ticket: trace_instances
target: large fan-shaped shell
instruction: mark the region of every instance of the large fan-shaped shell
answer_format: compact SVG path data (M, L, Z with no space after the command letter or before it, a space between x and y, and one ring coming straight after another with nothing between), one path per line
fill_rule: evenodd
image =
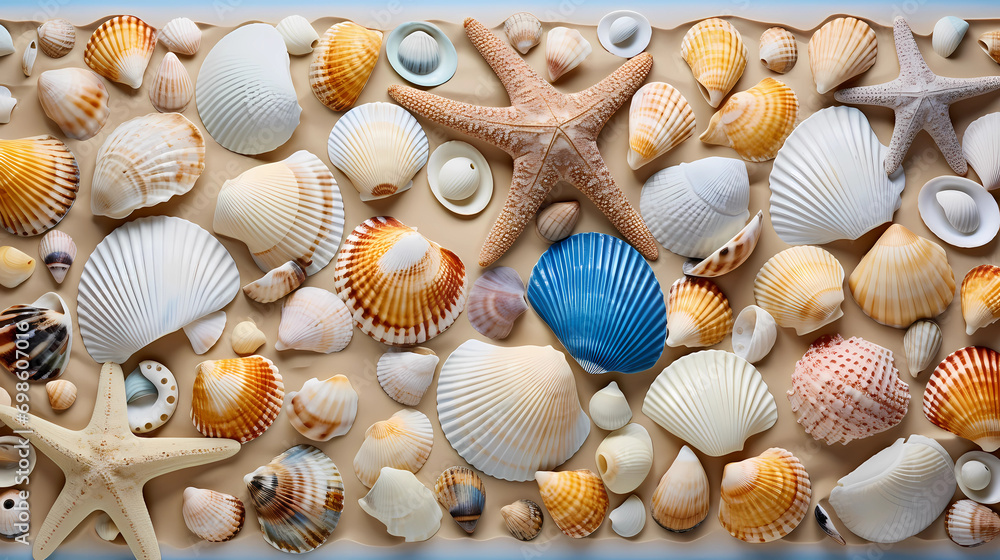
M372 487L378 478L383 467L406 470L414 473L419 471L429 456L433 446L433 429L429 418L420 411L406 409L397 412L387 420L376 422L367 429L364 440L355 456L353 464L355 473L365 486Z
M186 526L198 537L209 542L223 542L234 538L242 528L245 518L245 508L241 500L237 497L210 490L189 487L184 490L183 497L182 515Z
M686 444L681 449L671 465L661 478L654 492L651 503L651 513L653 518L661 527L674 532L683 532L691 530L701 524L708 515L710 506L710 495L709 481L704 468L692 450Z
M712 107L719 107L722 101L742 75L747 63L747 49L738 30L727 21L716 18L711 18L699 22L686 33L681 44L681 55L687 63L701 87L702 94Z
M779 448L770 448L760 455L743 461L726 465L723 474L719 512L720 523L733 536L747 542L756 543L768 542L782 538L797 527L808 511L812 493L809 476L799 459L786 450Z
M984 450L991 453L1000 448L1000 354L989 348L971 346L957 350L944 359L930 376L923 396L923 411L926 418L937 426L976 443Z
M340 351L347 347L353 337L353 324L350 311L339 297L331 292L316 287L303 287L287 298L282 306L281 319L278 330L278 339L275 345L275 350L303 350L327 354Z
M675 282L670 288L668 298L667 345L674 347L685 346L693 348L712 346L720 342L730 333L733 323L733 314L728 300L715 283L708 279L683 277Z
M471 324L479 333L492 339L504 339L509 335L515 321L528 307L525 297L525 287L516 270L508 267L496 267L485 272L473 285L468 299L468 316Z
M684 96L671 85L663 82L653 82L643 86L632 97L629 112L629 148L627 157L629 165L632 169L638 169L674 148L692 135L695 128L695 117L691 107Z
M961 287L961 302L962 312L967 328L967 334L971 335L976 331L997 321L1000 317L1000 267L993 265L980 265L969 271L963 280Z
M768 260L758 273L754 281L754 296L757 304L773 316L779 326L795 329L798 335L807 334L844 316L840 305L844 299L843 287L844 269L833 255L821 248L810 246L801 246L784 250Z
M359 396L345 375L336 375L322 381L313 378L305 382L299 391L289 393L285 407L285 412L294 428L302 435L314 441L328 441L334 437L344 435L351 429L357 413Z
M138 89L142 83L144 73L157 42L157 30L135 16L127 15L109 19L96 29L89 39L84 52L84 62L100 75L112 81L124 84L134 89Z
M360 507L368 514L382 522L390 535L402 537L408 542L416 542L428 540L439 530L442 514L433 492L419 481L412 472L384 466L368 494L359 500Z
M273 422L281 410L284 396L283 380L276 366L267 358L256 356L202 362L198 366L192 392L191 418L196 428L207 437L217 437L233 439L246 443L262 435Z
M82 68L70 67L42 72L38 77L37 92L39 102L46 115L56 123L68 138L79 140L87 140L99 133L106 123L111 113L109 106L109 94L101 79L93 72Z
M733 95L712 118L706 130L699 138L705 143L731 147L746 161L761 162L773 159L797 123L798 115L798 101L794 91L783 82L767 77L750 89Z
M609 507L608 495L599 476L588 469L558 472L538 471L534 477L538 485L543 502L553 520L564 534L573 538L583 538L588 536L599 528Z
M783 74L791 70L797 62L798 54L798 47L794 35L784 28L778 27L773 27L764 31L759 42L759 57L763 65L773 72Z
M52 136L37 136L14 140L0 140L0 197L0 222L8 232L22 236L38 235L56 226L65 216L75 202L79 185L79 170L75 156L64 143Z
M963 135L963 152L968 162L975 170L983 186L988 190L1000 189L1000 112L993 112L979 118L970 124Z
M151 104L158 112L179 112L185 109L194 95L194 85L187 70L174 53L166 53L149 87L149 96Z
M877 54L877 39L875 33L867 23L852 17L841 17L828 22L815 32L809 42L808 48L810 67L817 90L820 94L826 94L844 82L865 72L874 65Z
M733 271L741 265L748 259L755 248L763 231L763 212L759 210L755 217L750 220L733 238L717 249L710 255L701 261L693 260L686 261L682 266L683 273L688 276L705 277L711 278L721 276Z
M367 29L350 21L345 21L332 26L327 30L314 50L315 52L309 68L309 80L313 93L324 105L335 111L342 111L351 108L360 95L375 67L383 39L383 35L381 31Z
M19 380L43 381L59 377L68 364L72 347L73 331L72 319L64 300L53 291L43 295L30 305L14 305L0 312L0 363L11 375Z

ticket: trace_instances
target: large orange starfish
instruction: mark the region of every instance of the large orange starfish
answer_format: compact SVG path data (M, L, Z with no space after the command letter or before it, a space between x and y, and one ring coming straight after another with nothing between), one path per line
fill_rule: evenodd
M499 259L513 244L558 181L568 182L588 196L630 243L649 260L658 258L658 248L646 225L616 185L597 147L597 138L606 122L645 80L652 66L652 56L645 52L633 58L596 85L576 94L561 94L530 68L511 46L497 37L478 21L469 18L464 21L468 37L501 81L511 100L511 107L484 107L454 101L405 86L391 85L388 90L390 97L411 111L440 124L495 145L514 157L513 178L504 208L491 229L479 256L479 264L486 267Z

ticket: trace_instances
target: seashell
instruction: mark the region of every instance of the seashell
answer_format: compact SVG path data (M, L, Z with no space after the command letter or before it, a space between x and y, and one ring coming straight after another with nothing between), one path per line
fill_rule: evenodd
M275 26L277 30L281 35L289 54L292 55L305 55L311 53L320 39L319 35L307 19L299 15L292 15L284 18Z
M482 211L490 202L493 192L493 179L489 164L485 157L472 145L459 141L450 141L440 145L431 155L427 164L427 180L432 193L438 201L449 210L460 215L473 215Z
M79 185L79 170L75 157L65 144L52 136L37 136L15 140L0 140L0 176L4 177L2 185L8 196L0 197L0 222L7 231L15 235L30 236L41 234L56 226L66 215L75 201Z
M625 16L617 19L611 24L609 32L609 38L612 44L618 45L630 38L638 31L639 26L638 21L631 17Z
M655 378L644 399L642 410L644 414L669 432L710 456L717 457L741 450L749 437L769 429L777 420L777 407L760 373L748 362L728 352L709 350L686 355L674 361ZM721 414L721 411L739 411L733 414Z
M828 22L813 33L808 46L810 69L819 94L826 94L841 84L865 72L874 65L877 54L877 35L867 23L852 17L841 17Z
M32 40L25 49L22 56L22 72L26 77L30 77L32 73L34 64L37 57L37 48L36 41Z
M8 30L4 26L0 25L0 57L15 53L15 49L12 38Z
M207 437L217 437L233 439L246 443L262 435L273 422L281 409L284 396L284 386L277 367L267 358L256 356L209 361L198 364L192 393L191 418L197 430Z
M33 471L36 460L35 448L32 444L18 435L0 436L0 488L10 487L28 481L21 478L29 476ZM4 519L0 514L0 520Z
M0 365L21 381L43 381L58 378L69 364L73 339L73 324L66 302L56 292L48 292L29 305L14 305L5 309L0 315Z
M56 123L67 137L78 140L86 140L96 135L105 125L110 114L108 92L99 77L91 71L80 68L70 67L42 72L38 79L38 100L46 115Z
M759 42L759 55L761 63L770 70L779 74L783 74L791 70L797 62L798 54L798 47L794 35L786 29L779 27L772 27L764 31Z
M255 352L266 343L266 336L256 325L252 319L248 319L239 323L235 326L231 335L231 345L234 352L241 355L253 354Z
M792 245L823 244L840 239L856 239L877 226L889 221L900 206L906 176L899 172L886 176L882 162L888 149L880 144L863 113L857 109L845 107L830 107L816 112L796 127L777 154L770 177L770 218L775 231L782 240Z
M759 456L726 465L723 474L719 512L720 523L733 536L749 543L763 543L781 539L797 527L807 513L812 494L809 476L799 459L783 448L770 448Z
M975 170L983 186L988 190L1000 189L1000 157L997 156L997 152L1000 148L1000 112L987 114L972 122L965 131L963 138L963 151L968 162Z
M555 468L573 456L582 445L590 431L590 422L580 405L573 373L563 354L549 347L526 346L505 348L491 345L473 339L461 344L442 365L437 386L437 411L443 433L459 455L483 473L504 480L529 481L536 471ZM531 409L534 414L523 414Z
M854 440L869 437L898 425L904 419L910 399L909 387L900 379L890 350L857 337L845 340L838 335L826 335L814 341L805 354L796 364L792 377L792 389L787 392L789 402L799 424L815 439L825 441L829 446L837 443L846 444Z
M526 12L519 12L512 15L504 21L504 31L509 41L522 55L527 54L529 50L540 43L542 34L542 24L533 14Z
M445 83L454 76L458 63L457 51L451 41L443 31L434 24L421 21L411 21L399 25L391 32L386 41L386 57L394 71L400 76L414 85L425 87L432 87Z
M652 82L643 86L633 95L629 110L629 149L627 157L630 168L636 170L671 150L692 136L695 129L695 117L692 109L685 97L671 85L663 82Z
M305 271L297 261L293 260L272 269L261 278L244 286L243 291L247 297L260 303L270 303L278 300L292 292L304 282L307 276Z
M11 246L2 246L0 249L0 285L9 288L14 288L18 286L28 279L32 274L35 268L35 259L16 248Z
M331 172L319 158L306 150L299 150L282 161L257 166L224 183L219 193L213 223L214 232L244 241L258 267L265 272L284 265L285 270L266 280L260 280L251 292L260 293L261 299L276 300L294 289L299 273L287 262L296 260L309 276L317 273L332 260L343 236L344 208L341 193Z
M465 266L457 255L428 239L396 219L389 217L373 217L360 224L346 239L338 255L335 273L335 286L339 297L345 301L359 329L377 341L390 345L408 345L424 343L448 329L465 307L467 290Z
M211 542L222 542L230 540L238 534L243 526L245 518L245 508L241 500L234 496L215 491L191 487L187 487L183 493L182 516L186 525L190 531L203 540Z
M534 502L530 500L522 499L501 508L501 515L509 532L517 539L523 541L529 541L533 539L540 533L544 519L541 508Z
M911 435L906 442L901 438L892 445L877 453L852 472L840 479L830 495L829 501L843 524L857 536L876 543L894 543L919 533L932 524L944 511L952 497L955 485L954 465L949 455L935 440L918 435Z
M683 346L694 348L712 346L720 342L730 333L733 323L733 314L728 300L715 283L708 279L683 277L674 282L669 291L668 300L667 345L673 347Z
M434 375L439 359L433 351L425 348L416 348L412 350L390 350L381 356L376 367L377 378L381 386L387 395L395 401L406 406L416 406L420 401L433 380Z
M473 533L485 507L486 490L482 480L475 471L467 467L457 466L446 469L436 480L434 492L439 503L448 510L453 519L469 534Z
M580 65L592 51L591 45L578 30L565 27L553 27L548 33L546 37L545 53L546 65L550 81L554 82L562 76Z
M382 31L367 29L348 20L329 27L316 47L309 69L309 82L314 95L326 106L334 111L343 111L352 107L357 100L371 75L378 60L383 38Z
M20 536L28 537L26 527L30 522L30 508L27 500L28 492L11 488L0 493L0 536L7 539L14 539ZM22 515L29 519L22 520Z
M745 162L733 159L710 157L667 168L652 175L643 185L640 201L640 211L643 219L658 242L670 251L682 256L702 259L708 257L742 229L750 216L748 210L750 186Z
M422 127L410 113L396 105L379 102L365 104L350 110L337 121L330 134L328 141L328 154L332 163L349 177L363 202L387 197L407 190L411 187L414 175L428 162L428 141Z
M440 170L440 188L442 196L450 200L462 200L467 198L475 192L479 179L479 174L474 162L468 158L462 157L456 157L445 163Z
M0 86L0 124L6 124L10 122L11 114L17 103L17 99L13 97L8 87Z
M400 42L398 48L398 61L404 68L413 74L420 75L425 75L435 70L441 62L441 49L434 39L424 31L418 30L405 36Z
M941 347L943 339L942 331L936 322L926 320L914 322L907 330L903 339L904 351L909 371L914 378L930 366Z
M77 255L77 247L71 236L59 230L51 230L41 238L39 245L39 255L57 283L61 284L65 278Z
M821 529L831 538L840 544L846 546L846 542L835 526L824 508L820 504L816 504L814 511L814 516Z
M73 48L75 44L76 33L75 28L71 22L65 19L58 18L46 21L40 26L36 30L38 38L38 45L44 54L52 58L61 58L70 52Z
M377 422L371 425L365 433L365 438L354 459L354 470L360 481L371 489L384 466L414 472L419 471L429 456L433 445L433 429L430 421L426 415L416 410L400 410L387 420Z
M152 206L189 192L205 168L205 144L201 133L193 123L179 113L154 113L132 119L118 126L105 141L98 152L91 192L91 213L118 219L125 218L137 209Z
M751 363L755 363L763 359L774 346L777 335L777 329L775 319L767 311L755 305L749 305L743 309L737 317L733 325L732 340L733 351L737 356L746 360Z
M844 273L843 268L833 255L822 249L811 246L800 246L781 251L766 262L754 279L754 295L756 303L773 317L779 326L795 329L799 336L807 334L835 321L844 315L840 305L844 299L843 287Z
M692 27L682 39L681 54L700 86L702 94L712 107L719 107L722 101L742 75L747 63L747 49L738 30L727 21L716 18L711 18L702 21Z
M565 535L574 538L585 538L598 529L602 522L609 506L608 496L599 476L588 469L562 472L538 471L535 476L543 502L554 522Z
M125 379L128 422L132 432L137 434L148 433L159 428L167 422L176 410L178 395L178 385L171 371L161 363L150 360L143 360ZM147 399L150 395L156 398Z
M68 409L75 401L77 397L77 386L68 380L58 379L46 383L45 387L49 402L53 410L60 411Z
M931 375L926 386L923 399L923 411L926 418L935 425L974 442L990 454L1000 448L1000 422L998 422L997 395L1000 385L1000 354L989 348L971 346L954 351L942 361Z
M939 55L946 58L952 55L961 42L969 28L969 23L960 18L952 16L946 16L936 22L933 32L932 45L935 52Z
M935 197L941 207L948 222L958 233L967 234L975 232L980 227L980 219L979 210L974 199L963 191L953 190L943 190L938 192Z
M991 31L979 36L978 43L982 50L992 59L996 62L1000 64L1000 31Z
M1000 267L992 265L980 265L970 270L966 275L961 286L961 296L962 312L967 328L967 334L971 336L979 329L987 326L1000 319Z
M477 332L491 339L499 340L508 337L516 319L528 309L525 297L525 287L516 270L509 267L496 267L486 271L475 282L470 292L467 307L467 312L470 322Z
M595 459L601 479L610 491L617 494L626 494L638 488L646 478L652 465L653 457L652 442L646 429L639 424L632 423L610 433L597 448Z
M904 329L918 319L932 318L942 313L954 299L955 287L954 273L948 262L946 252L940 245L916 235L902 225L893 224L880 237L854 270L848 280L852 295L865 314L885 325Z
M183 327L184 332L191 344L195 354L200 355L204 354L215 345L221 337L224 331L227 319L225 311L217 311L194 321Z
M108 542L114 542L121 533L117 526L107 513L101 512L95 521L95 531L100 538Z
M985 504L994 504L1000 502L1000 476L1000 457L980 451L969 451L962 455L955 463L955 473L957 484L962 493L974 501Z
M562 240L569 236L575 227L580 215L580 203L575 200L562 202L556 202L541 210L536 216L536 227L540 235L548 241L554 243Z
M650 369L662 354L666 337L666 313L663 294L650 266L638 252L618 238L598 233L575 234L548 248L535 265L529 279L527 294L531 306L585 371L594 374L610 372L634 373Z
M127 15L112 18L106 21L93 32L86 45L84 53L84 62L97 73L110 80L137 89L141 86L144 73L157 43L157 30L135 16Z
M244 155L256 155L271 151L286 143L299 124L301 110L289 70L290 60L281 36L272 25L257 23L243 26L227 34L211 49L201 65L196 84L196 103L199 116L210 135L226 149Z
M340 351L347 347L353 336L353 325L350 312L347 307L337 295L323 289L311 287L303 287L288 297L283 304L275 349L279 351L286 350L302 350L328 354Z
M590 415L595 424L602 429L611 431L624 428L632 418L632 412L627 400L616 382L612 381L604 388L596 392L589 402Z
M633 494L618 507L611 512L608 517L614 531L620 536L627 538L635 536L643 529L646 518L645 508L640 498Z
M359 397L348 378L343 375L336 375L322 381L314 377L306 381L298 392L291 392L284 407L286 414L294 428L301 434L311 440L321 442L346 434L352 427L356 417Z
M344 506L344 487L341 473L331 459L320 450L310 445L295 445L276 457L270 462L244 477L264 538L272 547L283 552L302 553L313 550L326 542L338 525Z
M732 147L743 159L753 162L761 162L773 159L797 123L798 115L798 101L794 91L782 82L768 76L751 89L734 94L712 118L706 130L699 138L703 143Z
M1000 208L993 196L977 183L965 178L950 176L943 176L931 180L921 188L918 198L918 208L922 220L931 232L947 243L957 247L969 248L982 246L992 241L1000 229Z
M710 278L721 276L734 270L746 261L755 248L763 231L763 212L759 210L754 218L730 240L704 259L687 261L681 266L685 275Z
M991 541L1000 535L1000 516L992 510L971 500L960 500L951 505L946 514L945 530L948 536L954 543L964 547L976 547Z
M632 58L646 49L649 44L652 33L651 26L647 18L636 12L628 10L617 10L609 13L600 20L597 30L598 37L602 46L613 55L625 58Z
M168 52L164 57L149 87L149 97L152 105L158 112L180 112L184 110L192 99L195 89L188 72L174 53Z
M662 527L673 532L684 532L689 531L700 525L709 513L709 482L704 468L694 453L688 446L684 445L666 472L660 480L653 495L651 506L652 518Z
M359 500L359 504L366 513L386 525L387 530L390 535L404 538L406 542L418 542L430 539L439 530L442 514L432 491L425 486L409 471L384 467L366 496Z
M159 37L159 41L166 47L168 51L180 54L192 56L199 50L202 37L202 32L194 22L188 18L183 17L173 19L166 24L161 31Z

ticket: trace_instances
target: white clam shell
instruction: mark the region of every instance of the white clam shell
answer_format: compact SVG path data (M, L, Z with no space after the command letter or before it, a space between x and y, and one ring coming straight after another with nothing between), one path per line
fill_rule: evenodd
M620 537L629 538L634 536L640 533L645 525L646 517L646 511L641 499L637 495L632 495L616 508L608 515L613 529Z
M440 145L433 152L427 162L427 182L437 201L454 213L461 215L473 215L482 211L491 200L494 186L491 168L486 158L473 146L465 142L454 140Z
M632 58L647 48L652 34L652 28L647 18L639 13L628 10L618 10L605 15L598 24L597 32L600 43L610 53L623 58Z
M612 381L609 385L598 391L593 395L589 403L589 410L591 418L599 428L610 431L622 428L632 419L632 411L626 398L616 382Z
M223 334L227 320L226 312L222 311L217 311L194 321L183 327L184 332L191 344L195 354L200 355L204 354L216 344Z
M0 487L9 487L22 483L21 478L30 475L34 468L36 460L35 447L27 440L15 435L0 436Z
M652 441L646 429L639 424L632 423L610 433L598 446L595 457L599 473L609 491L619 494L626 494L633 491L641 485L652 467L653 455Z
M978 208L974 199L966 193L958 190L943 190L936 193L935 198L943 210L946 218L952 227L961 234L967 235L976 231L980 225L980 217Z
M359 500L359 504L366 513L383 523L390 535L402 537L408 542L426 541L439 531L442 513L432 491L421 483L411 472L384 466L368 494Z
M6 86L0 86L0 124L6 124L10 122L11 114L17 103L17 99L13 97L11 92Z
M144 360L127 376L125 385L128 400L127 411L128 420L131 431L138 434L150 432L159 428L172 416L176 409L178 401L178 385L171 371L161 363L150 360ZM156 398L147 398L152 393Z
M202 32L198 27L191 19L184 17L180 17L172 20L167 23L160 32L158 39L169 51L186 55L194 55L200 47L202 36Z
M937 354L942 346L943 336L941 329L933 320L921 320L914 323L907 329L903 339L904 352L910 374L915 378L920 373L932 365Z
M110 115L109 94L97 73L81 68L70 67L42 72L38 79L38 99L46 115L56 123L67 137L78 140L85 140L93 137L104 127Z
M542 34L542 26L537 17L530 13L526 12L519 12L510 16L504 23L504 31L510 43L522 54L526 54L532 48L540 43Z
M274 346L276 350L302 350L328 354L341 351L349 344L353 336L354 326L352 315L344 302L334 293L316 287L303 287L291 294L283 303L277 341Z
M751 363L758 362L766 356L774 346L777 336L777 326L773 317L765 310L755 305L749 305L740 312L734 323L732 337L733 353Z
M276 29L281 35L289 54L297 56L311 53L320 39L319 35L307 19L299 15L291 15L283 19L276 25Z
M414 473L420 470L428 458L433 446L433 430L430 419L422 412L410 409L404 409L395 413L389 419L372 424L366 431L364 440L354 458L353 468L360 481L367 487L372 487L380 475L380 471L385 467L389 467L407 470Z
M30 77L32 73L35 61L37 57L37 45L35 40L32 40L25 49L22 56L22 69L23 73L26 77Z
M994 112L986 115L972 122L966 130L963 139L963 151L966 158L978 175L983 186L988 190L1000 188L1000 112Z
M954 470L957 483L961 491L969 498L979 503L986 504L993 504L1000 503L1000 459L995 455L976 450L965 453L956 461Z
M623 16L614 20L609 29L609 38L613 44L618 45L630 38L638 31L639 25L637 20L629 16Z
M307 380L299 391L289 393L286 398L284 409L291 424L299 433L313 441L323 442L348 433L352 427L357 415L359 396L347 377L343 375L336 375L323 381L313 378Z
M965 248L979 247L992 241L1000 230L1000 207L992 195L976 182L961 177L949 176L942 176L929 181L922 187L918 196L918 208L922 222L941 240L953 246ZM956 221L967 229L969 224L975 220L965 215L972 210L978 211L978 227L966 233L957 228L952 220ZM964 198L954 195L938 196L947 191L957 191L972 199L975 207L969 208ZM956 208L960 204L965 208Z
M376 375L381 386L388 396L397 402L406 406L417 406L432 382L440 358L433 351L423 348L417 348L413 350L392 349L381 356L376 366Z
M939 55L946 58L952 55L963 39L969 28L969 23L962 19L954 16L947 16L942 18L936 23L933 31L932 46L934 51Z
M175 54L171 52L165 55L149 87L149 97L152 105L160 112L179 112L185 109L194 95L194 86L188 72Z
M550 81L555 81L581 64L592 51L591 45L578 30L565 27L555 27L549 31L546 37L545 54L547 70Z
M402 39L398 47L398 55L400 63L408 70L414 74L425 75L435 70L441 62L441 50L436 41L427 33L421 30L416 30Z
M0 57L15 53L15 47L11 36L8 30L4 26L0 25ZM540 23L539 28L540 30Z

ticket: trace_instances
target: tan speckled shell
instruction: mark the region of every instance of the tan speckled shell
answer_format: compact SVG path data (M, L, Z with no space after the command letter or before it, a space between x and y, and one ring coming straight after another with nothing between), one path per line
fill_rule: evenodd
M394 414L389 419L373 423L365 433L365 438L356 455L353 464L356 475L366 487L372 487L378 478L382 468L387 467L409 471L415 473L423 466L430 454L433 446L433 428L428 417L420 411L405 409Z
M978 43L982 50L992 59L996 62L1000 64L1000 30L996 30L985 33L978 38Z
M285 408L286 415L293 426L300 434L314 441L323 442L348 433L355 420L358 407L358 395L347 377L343 375L335 375L323 381L313 378L305 382L299 391L289 393Z
M210 490L188 487L183 492L182 516L186 525L190 531L200 538L210 542L222 542L230 540L238 534L243 526L245 518L245 508L241 500L234 496Z
M529 541L533 539L540 533L544 519L541 508L534 502L530 500L522 499L501 508L500 512L506 526L511 535L522 541Z
M961 285L961 303L962 313L967 326L967 334L971 335L977 330L993 323L1000 319L1000 267L992 265L984 264L971 269L966 275Z
M109 94L101 79L91 71L81 68L71 67L42 72L38 79L37 88L38 99L46 115L56 123L67 137L78 140L86 140L96 135L105 125L110 115Z
M797 123L798 115L798 101L794 91L781 81L766 77L753 88L733 95L712 118L707 128L700 138L704 143L731 147L746 161L761 162L773 159Z
M325 105L332 110L341 111L351 108L359 97L377 63L383 38L381 31L367 29L350 21L346 21L329 27L314 50L314 55L309 68L309 82L314 94Z
M691 136L695 129L695 118L692 108L686 99L675 87L663 82L653 82L643 86L632 97L629 112L629 148L627 156L629 166L634 170L639 168L668 152Z
M38 46L43 53L52 58L59 58L64 56L72 50L75 44L76 33L75 28L71 22L65 19L57 18L45 22L37 28Z
M196 428L207 437L217 437L234 439L246 443L263 434L279 414L284 396L284 386L277 368L269 359L255 355L248 357L201 362L198 366L191 397L191 418Z
M84 54L84 62L100 75L112 81L124 84L134 89L138 89L142 83L145 70L155 47L157 39L157 30L135 16L126 15L112 18L96 29L88 41Z
M727 243L701 261L693 260L686 261L682 266L683 274L690 276L712 278L724 275L736 269L748 259L754 250L763 231L763 212L759 210L755 217Z
M21 236L40 235L60 222L75 202L79 185L79 170L75 157L64 143L52 136L37 136L13 140L0 140L0 176L4 177L4 188L11 194L0 198L0 222L8 232Z
M812 493L809 475L799 460L786 450L779 448L770 448L760 455L743 461L726 465L723 474L719 512L720 523L733 536L747 542L756 543L768 542L782 538L794 529L804 519L809 507Z
M668 294L667 345L672 347L685 346L692 348L712 346L722 341L731 331L733 323L733 314L729 301L715 283L708 279L683 277L672 284Z
M841 17L826 23L815 32L809 42L808 48L810 67L819 94L826 94L844 82L865 72L874 65L877 54L877 39L875 33L867 23L852 17Z
M791 70L797 62L798 54L798 47L794 35L784 28L778 27L773 27L764 31L759 41L759 56L762 64L770 70L782 74Z
M807 334L844 316L840 305L844 299L843 287L844 269L834 256L825 250L812 246L797 246L780 252L767 261L754 279L754 296L757 304L773 316L779 326L795 329L798 335Z
M590 535L599 528L609 507L608 495L599 476L588 469L558 472L538 471L535 476L543 502L553 520L564 534L573 538L582 538Z
M716 18L711 18L699 22L686 33L681 43L681 55L690 67L695 78L702 87L702 94L712 107L719 107L722 101L742 75L747 63L747 49L738 30L727 21Z
M923 411L926 418L939 427L976 443L986 452L993 452L1000 448L1000 354L989 348L971 346L957 350L945 358L930 376L925 389L923 400Z
M707 518L710 506L710 487L706 471L698 458L690 448L684 445L671 465L660 480L654 492L651 503L651 513L653 518L661 527L674 532L685 532L697 527Z
M150 101L154 108L160 112L179 112L184 110L194 96L194 85L187 70L174 53L170 52L165 55L148 89Z
M946 512L945 530L949 538L958 545L965 547L975 547L990 542L1000 534L1000 516L990 508L967 499L956 501Z
M580 205L577 200L561 202L556 202L548 206L539 212L536 217L536 227L540 235L547 240L553 243L564 239L570 235L575 227L580 215Z
M70 381L62 379L59 379L47 382L45 388L52 409L58 411L66 410L73 405L77 397L77 386Z

